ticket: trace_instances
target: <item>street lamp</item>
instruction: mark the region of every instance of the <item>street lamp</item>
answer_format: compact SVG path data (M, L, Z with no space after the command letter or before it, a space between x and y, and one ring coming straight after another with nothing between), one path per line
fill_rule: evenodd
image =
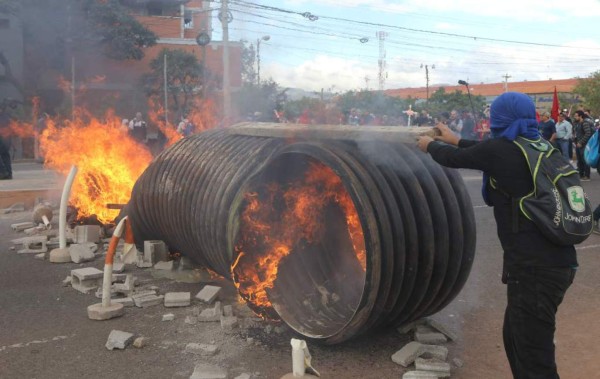
M208 78L208 73L206 61L206 47L211 41L210 35L204 31L203 31L197 35L196 40L197 44L201 47L202 52L203 82L203 98L206 99L207 91Z
M261 41L268 41L270 40L270 36L268 35L266 35L258 39L257 40L257 83L259 87L260 85L260 47Z
M467 91L469 100L473 114L473 118L477 123L477 115L474 108L470 91L469 87L469 83L463 80L458 80L458 84L466 86Z
M420 68L421 68L425 67L426 73L426 97L428 103L429 97L429 67L430 66L421 64ZM435 65L433 65L432 64L431 69L435 69Z

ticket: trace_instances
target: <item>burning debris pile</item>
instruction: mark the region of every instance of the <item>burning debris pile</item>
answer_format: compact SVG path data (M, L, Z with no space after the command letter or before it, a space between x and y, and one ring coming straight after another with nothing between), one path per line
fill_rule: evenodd
M452 170L443 169L405 144L374 138L365 141L348 137L323 140L269 137L268 127L260 126L265 134L253 135L243 128L209 131L178 142L158 157L137 181L128 208L136 241L152 238L162 239L173 249L225 277L232 276L241 296L255 312L264 317L281 319L300 334L329 343L338 343L377 327L403 324L437 312L444 307L458 294L469 274L475 249L474 217L470 200L460 176ZM308 132L313 136L317 127Z

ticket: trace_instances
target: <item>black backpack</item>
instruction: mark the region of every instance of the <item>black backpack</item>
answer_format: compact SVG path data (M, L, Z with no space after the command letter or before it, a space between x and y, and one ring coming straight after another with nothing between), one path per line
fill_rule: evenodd
M514 142L521 150L525 156L533 179L534 188L532 192L525 196L518 199L518 206L521 212L538 227L544 236L557 245L574 245L582 242L591 234L593 227L592 208L582 187L578 173L562 155L559 150L555 148L547 141L541 138L537 140L529 140L519 136Z

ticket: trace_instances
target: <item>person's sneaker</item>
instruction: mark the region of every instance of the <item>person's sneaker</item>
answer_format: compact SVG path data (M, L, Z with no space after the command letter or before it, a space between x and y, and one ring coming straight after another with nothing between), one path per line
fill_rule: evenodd
M582 181L590 181L590 178L585 176L583 176L579 179Z

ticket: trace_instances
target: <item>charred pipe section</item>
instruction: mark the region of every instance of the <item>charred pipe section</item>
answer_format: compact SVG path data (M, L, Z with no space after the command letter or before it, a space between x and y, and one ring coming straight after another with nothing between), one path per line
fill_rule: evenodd
M330 344L338 343L380 327L398 325L438 312L456 297L466 281L472 265L475 246L475 226L472 206L462 180L456 171L443 168L407 143L415 138L393 130L380 133L358 128L342 131L317 127L300 134L291 125L281 128L255 124L244 127L206 132L180 141L155 159L135 185L128 208L129 216L137 242L149 239L162 239L173 249L226 277L233 277L242 295L259 314L280 318L301 335ZM255 208L266 205L273 209L263 217ZM266 293L267 305L258 301L259 291ZM301 224L299 234L287 234L297 223ZM316 219L317 227L304 220L307 216ZM316 207L310 205L317 196L323 199ZM349 221L357 217L359 232ZM352 207L342 202L349 198ZM307 200L297 200L304 193Z

